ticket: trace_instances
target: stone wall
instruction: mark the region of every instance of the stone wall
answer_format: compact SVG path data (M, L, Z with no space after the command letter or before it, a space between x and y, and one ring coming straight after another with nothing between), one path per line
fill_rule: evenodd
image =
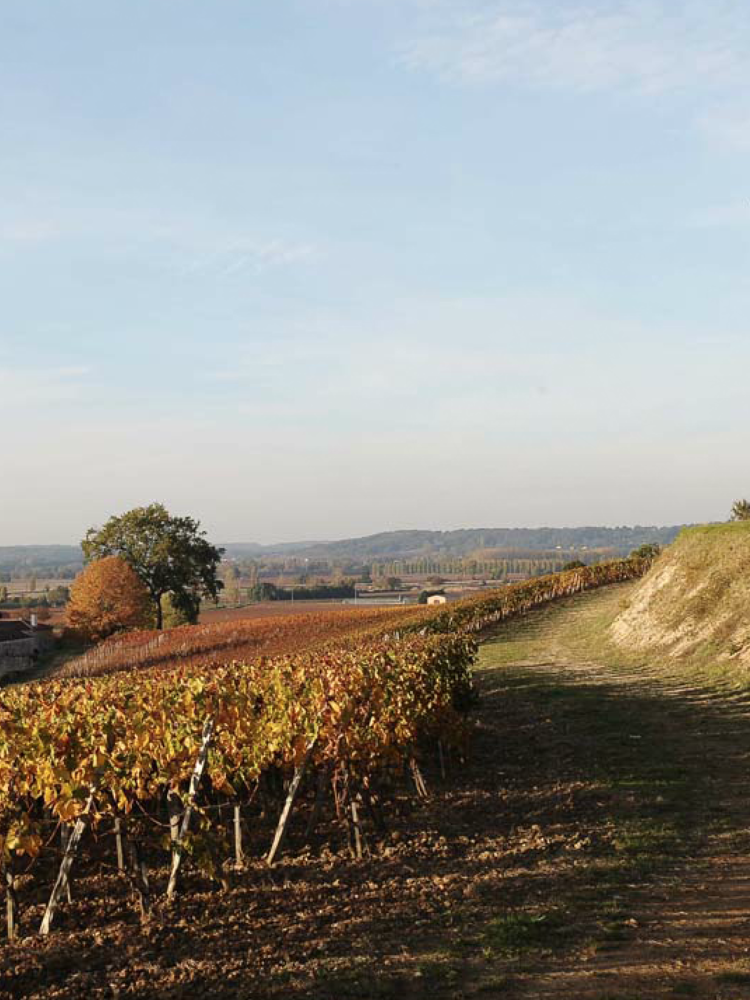
M0 643L0 678L10 673L21 673L29 670L35 665L39 655L36 639L31 638L14 641Z

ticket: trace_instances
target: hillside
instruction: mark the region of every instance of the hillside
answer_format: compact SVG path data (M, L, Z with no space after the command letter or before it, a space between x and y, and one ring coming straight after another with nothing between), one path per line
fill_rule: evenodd
M623 647L669 655L673 657L709 655L718 660L732 658L743 664L750 663L750 524L741 522L684 529L674 543L663 553L649 573L634 590L627 608L617 617L610 630L614 640Z
M656 527L652 526L614 527L589 526L573 528L482 528L447 531L419 530L404 530L384 532L362 537L331 541L289 543L278 545L226 544L227 554L235 558L279 555L334 560L350 559L355 560L392 559L426 556L462 557L481 550L522 551L551 551L557 549L605 549L616 555L625 555L645 543L669 544L681 530L679 526Z

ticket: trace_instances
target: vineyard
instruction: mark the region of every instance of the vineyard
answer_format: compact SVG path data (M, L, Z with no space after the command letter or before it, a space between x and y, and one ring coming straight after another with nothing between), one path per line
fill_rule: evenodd
M263 638L248 646L248 635L239 626L180 629L160 640L152 634L137 634L111 644L109 666L103 676L65 677L11 689L0 695L0 849L7 889L9 935L17 933L20 909L19 888L36 872L46 880L63 854L41 930L46 934L66 889L74 855L84 847L102 864L116 866L130 881L143 916L148 914L154 893L144 862L162 853L172 861L167 897L175 895L180 866L186 856L219 884L227 880L228 828L233 832L233 861L243 862L243 829L263 816L279 817L267 859L271 864L281 850L293 809L306 811L308 837L328 807L345 826L355 856L361 856L366 826L382 829L389 790L395 782L412 781L418 797L428 794L419 762L426 754L464 753L468 731L465 716L473 695L471 672L477 633L540 604L643 574L648 565L641 560L623 560L542 578L440 608L370 613L368 620L338 612L320 617L303 633L299 623L250 622ZM141 669L135 675L122 669L129 659ZM246 652L245 662L231 662L238 647ZM274 644L290 643L282 653L270 655ZM60 831L65 835L62 852L56 847Z
M201 625L183 626L165 631L143 630L124 633L99 644L89 651L67 662L57 677L91 677L122 671L179 665L194 668L213 664L249 660L262 656L273 656L311 650L324 643L331 643L349 636L365 633L382 623L390 621L406 621L420 616L422 609L413 607L395 610L391 608L339 608L298 616L289 615L257 619L240 619Z

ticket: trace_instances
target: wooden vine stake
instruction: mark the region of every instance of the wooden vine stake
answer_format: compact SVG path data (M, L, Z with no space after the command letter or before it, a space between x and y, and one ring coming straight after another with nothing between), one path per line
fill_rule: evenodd
M302 762L296 767L279 820L272 845L266 859L269 866L272 866L282 846L287 830L293 804L316 742L314 739L308 746Z
M117 865L118 871L122 872L125 870L124 859L122 824L121 818L119 816L115 818L114 828L116 847Z
M64 855L71 835L71 828L68 824L62 823L60 828L61 848ZM72 897L70 879L68 876L65 888L66 897L69 904L72 903Z
M418 797L425 799L429 797L427 787L416 759L412 757L409 763L410 768L414 782Z
M78 817L72 831L67 839L63 858L57 878L47 905L40 929L40 935L47 936L50 932L55 912L63 894L67 889L70 870L81 838L85 829L88 817L93 806L94 794L92 788L83 813Z
M351 811L353 831L354 833L355 856L357 860L361 860L363 855L362 848L362 834L356 797L352 795L351 800Z
M12 941L16 938L19 929L18 910L18 903L15 891L14 877L9 862L4 867L4 879L6 886L6 904L7 926L7 934L8 940Z
M178 795L171 790L168 795L167 803L169 816L170 840L172 852L174 853L175 846L179 838L179 833L181 804Z
M177 838L173 845L173 851L172 866L166 895L169 900L173 899L176 891L177 879L182 857L182 846L189 827L192 809L203 773L207 762L209 746L214 733L214 723L212 719L208 719L203 726L202 741L190 783L188 799Z
M241 808L239 803L235 803L233 813L234 844L235 856L235 865L239 868L244 864L244 856L242 838Z

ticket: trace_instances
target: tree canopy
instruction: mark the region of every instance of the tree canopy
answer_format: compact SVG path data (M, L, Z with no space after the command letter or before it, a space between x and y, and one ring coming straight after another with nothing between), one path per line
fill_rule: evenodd
M745 499L740 499L733 502L731 513L731 521L745 521L750 520L750 502Z
M169 593L172 607L191 623L197 620L201 599L207 597L215 599L224 585L218 576L218 568L224 550L209 543L200 529L200 523L189 517L172 516L162 504L154 503L111 517L101 529L90 528L81 544L86 562L110 555L118 555L130 565L146 588L154 605L157 628L163 628L162 598Z
M70 601L67 608L66 621L67 627L88 641L99 641L116 632L130 628L143 628L153 623L153 611L148 591L133 569L117 555L91 561L77 577L70 588Z
M630 558L652 559L652 560L657 558L661 552L661 548L658 544L646 543L631 551Z

